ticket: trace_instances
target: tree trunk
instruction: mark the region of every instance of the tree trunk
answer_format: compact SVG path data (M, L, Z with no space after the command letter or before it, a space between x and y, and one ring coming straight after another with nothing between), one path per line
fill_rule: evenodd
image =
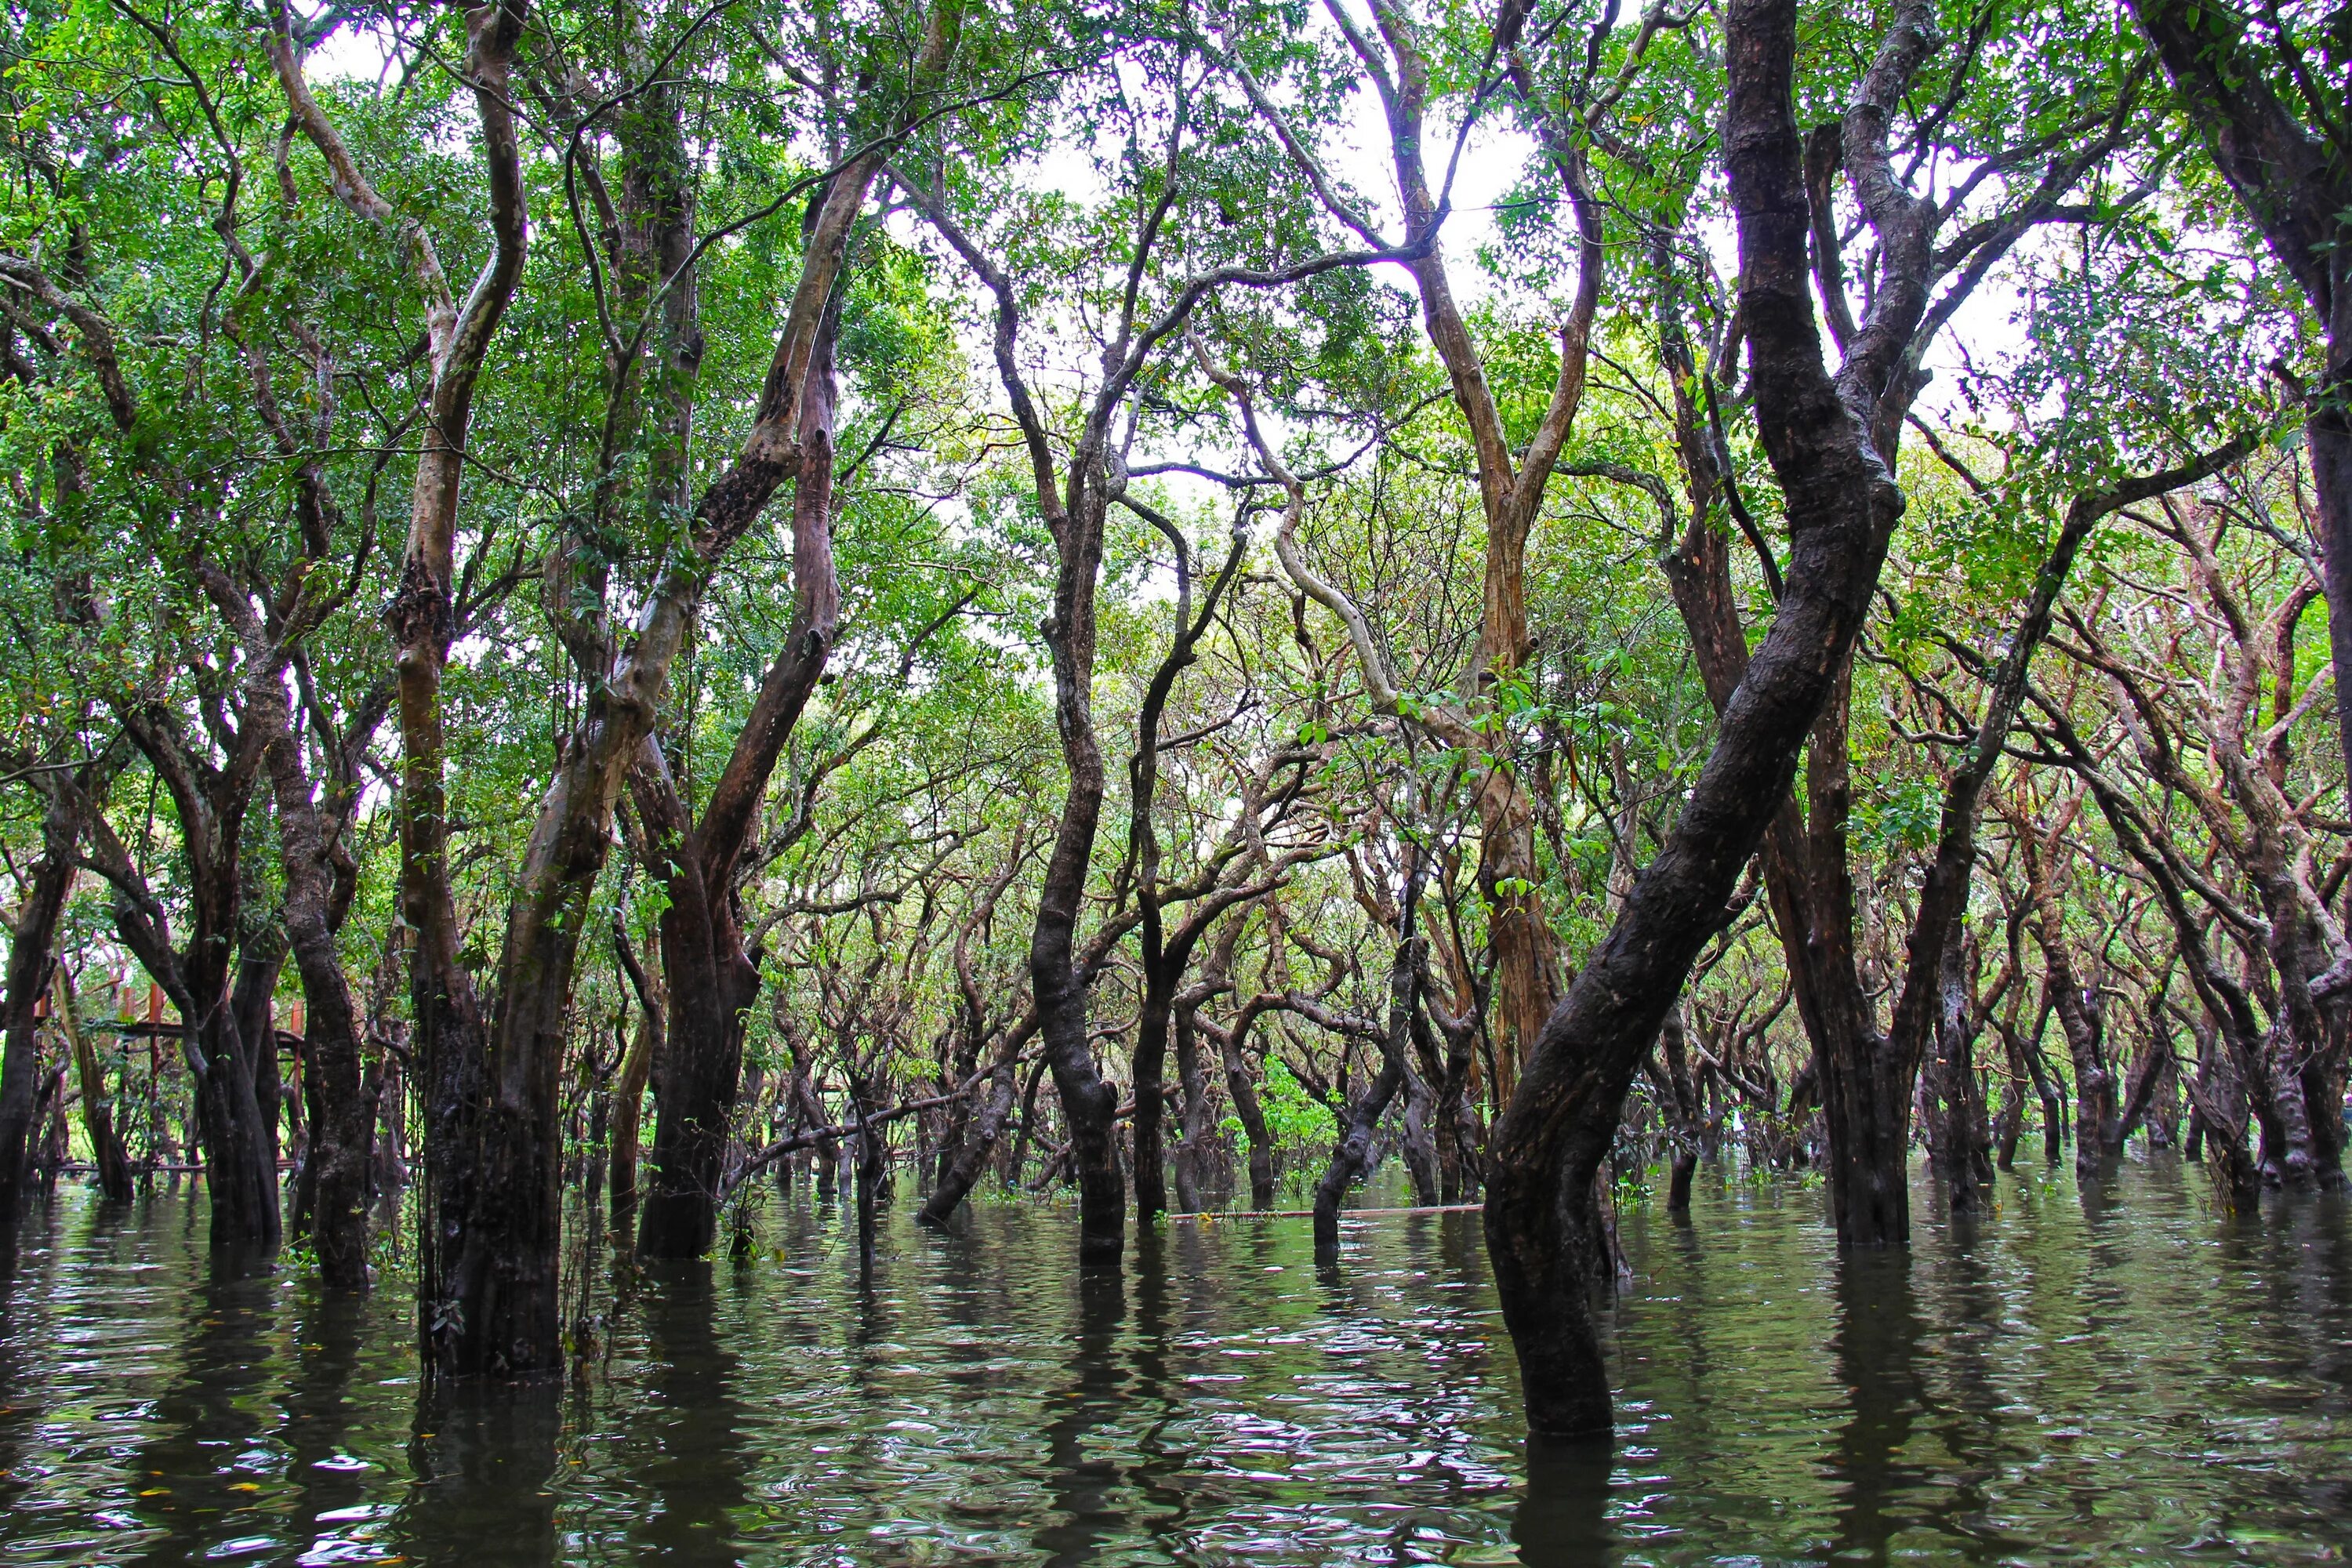
M1472 1099L1475 1041L1483 1022L1483 1001L1475 986L1470 988L1470 1007L1463 1016L1441 1015L1426 976L1421 988L1422 1007L1414 1022L1416 1047L1434 1068L1431 1077L1435 1085L1434 1135L1439 1171L1439 1202L1452 1204L1475 1200L1482 1179L1482 1143L1477 1109Z
M1951 1215L1956 1218L1978 1214L1987 1203L1982 1189L1988 1144L1977 1085L1974 1054L1975 1031L1965 955L1968 945L1963 928L1955 923L1946 942L1935 1027L1935 1068L1928 1084L1934 1108L1932 1165L1947 1192Z
M1818 1031L1813 1037L1828 1142L1826 1181L1841 1246L1851 1247L1898 1247L1908 1241L1909 1114L1917 1063L1878 1026L1874 1005L1863 990L1854 942L1856 914L1847 831L1852 801L1848 737L1851 667L1840 672L1825 712L1813 729L1810 752L1803 856L1803 965L1811 983L1797 991L1801 1012Z
M379 1227L388 1227L397 1222L401 1199L409 1179L406 1136L407 1081L400 1062L387 1053L376 1059L367 1097L374 1110L373 1131L373 1158L370 1174L370 1195Z
M1325 1173L1316 1187L1313 1205L1314 1237L1318 1258L1336 1257L1339 1241L1339 1217L1348 1192L1369 1170L1380 1121L1404 1082L1404 1074L1398 1060L1387 1060L1362 1094L1346 1106L1340 1131Z
M37 1007L47 985L56 932L75 873L74 850L79 828L54 799L44 817L45 851L24 879L25 894L12 930L5 999L5 1058L0 1058L0 1269L13 1270L22 1217L41 1073Z
M511 1352L532 1363L552 1349L553 1296L540 1321L512 1323L510 1294L493 1282L492 1258L473 1235L477 1206L520 1195L486 1157L494 1131L485 1103L487 1037L449 880L445 719L441 689L458 608L455 551L457 514L474 391L492 338L521 277L528 226L509 79L524 17L521 0L502 0L467 12L466 76L474 88L488 174L494 247L461 311L446 292L427 300L432 374L400 578L386 616L395 647L396 714L402 742L398 805L401 923L411 932L412 1047L425 1122L416 1268L419 1347L427 1374L477 1373L509 1364ZM341 139L311 100L281 10L277 68L298 121L339 174L339 193L365 218L394 227L394 209L368 186ZM405 232L421 276L440 276L430 243L413 226Z
M1408 1069L1404 1089L1406 1103L1401 1121L1400 1152L1413 1188L1415 1205L1426 1207L1437 1205L1442 1200L1442 1181L1431 1121L1435 1098L1423 1079Z
M1181 997L1174 1019L1175 1042L1180 1091L1180 1142L1175 1152L1174 1169L1178 1207L1184 1213L1200 1213L1202 1204L1202 1184L1210 1128L1208 1090L1200 1046L1196 1003Z
M2085 988L2074 969L2063 931L2057 924L2055 897L2050 894L2038 921L2038 931L2044 952L2048 981L2060 1026L2068 1044L2074 1074L2076 1166L2078 1179L2100 1180L2110 1174L2106 1152L2118 1140L2113 1135L2121 1117L2114 1074L2105 1046L2104 998L2095 987Z
M1411 1028L1419 1004L1418 984L1423 945L1416 932L1417 910L1424 871L1422 847L1414 842L1400 902L1399 938L1391 965L1388 1014L1381 1038L1381 1069L1361 1097L1346 1108L1331 1161L1316 1191L1314 1204L1315 1243L1318 1257L1336 1256L1339 1209L1349 1189L1368 1171L1378 1125L1393 1098L1414 1080L1407 1058Z
M277 1248L282 1234L276 1172L268 1125L256 1092L255 1074L222 974L200 964L192 969L188 996L196 1023L185 1031L186 1048L194 1069L196 1118L204 1152L212 1247L234 1268L248 1266ZM191 948L205 941L200 926Z
M1095 602L1105 522L1099 451L1083 451L1074 464L1074 505L1063 510L1055 530L1059 568L1047 632L1055 683L1055 713L1069 782L1038 898L1030 949L1032 991L1040 1024L1043 1054L1059 1095L1080 1194L1081 1261L1116 1261L1123 1252L1125 1194L1116 1140L1117 1089L1100 1073L1093 1056L1087 1014L1088 985L1076 964L1076 938L1105 789L1103 760L1090 713L1097 634Z
M1160 973L1148 975L1138 1018L1136 1042L1131 1058L1134 1100L1131 1160L1138 1226L1148 1227L1168 1211L1167 1163L1168 1152L1165 1138L1166 1058L1172 1022L1174 984L1181 976L1167 974L1165 963L1150 966Z
M1670 1216L1686 1220L1699 1144L1700 1106L1688 1065L1685 1026L1678 1007L1669 1011L1658 1036L1654 1075L1666 1127L1670 1167L1667 1211Z
M367 1289L367 1191L377 1109L367 1094L358 1011L336 942L336 926L341 926L327 889L298 865L318 865L322 857L280 798L278 823L287 870L285 920L303 995L303 1092L310 1104L310 1144L303 1160L303 1181L310 1191L310 1231L323 1283L344 1291Z
M2021 1042L2021 1058L2042 1111L2044 1161L2047 1165L2055 1166L2062 1159L2063 1138L2063 1117L2060 1093L2042 1047L2042 1041L2056 1002L2045 984L2045 995L2033 1032Z
M1834 692L1865 612L1902 499L1822 367L1807 261L1811 221L1790 96L1796 32L1793 0L1737 0L1728 16L1729 95L1725 140L1742 259L1740 294L1760 435L1787 500L1791 554L1778 616L1724 711L1714 748L1664 844L1627 896L1614 924L1551 1016L1492 1142L1485 1221L1498 1294L1520 1363L1530 1429L1549 1436L1607 1431L1612 1423L1608 1374L1584 1295L1605 1242L1592 1186L1610 1147L1627 1086L1790 787L1805 735Z
M653 742L630 779L649 840L668 861L662 868L670 897L660 923L672 1012L659 1090L652 1180L637 1241L648 1258L692 1258L709 1251L717 1230L715 1203L740 1084L745 1013L757 997L758 968L746 949L733 879L770 779L826 665L836 639L840 598L832 545L835 339L844 290L836 287L824 306L800 398L799 465L793 479L793 611L783 647L771 666L699 822L690 826Z
M1273 1208L1276 1200L1272 1140L1244 1049L1247 1029L1255 1016L1246 1008L1219 1038L1228 1095L1236 1119L1241 1121L1246 1143L1251 1209L1262 1212Z
M309 1102L309 1142L301 1171L321 1280L331 1289L363 1289L369 1285L368 1197L376 1106L365 1091L360 1019L337 940L356 890L357 868L344 837L355 789L335 791L322 810L303 771L299 740L283 727L265 757L273 785L283 883L282 921L303 994L305 1068L301 1088Z
M132 1198L132 1187L127 1155L115 1120L116 1100L107 1093L103 1063L95 1047L79 1026L77 998L62 964L54 965L54 1013L73 1053L79 1079L84 1123L103 1197L109 1203L128 1204Z
M943 1156L933 1191L919 1213L919 1220L925 1225L940 1226L960 1206L988 1165L1014 1104L1020 1081L1015 1063L1009 1058L999 1061L992 1076L986 1098L968 1122L965 1133L950 1156Z
M740 1077L744 1011L755 999L758 973L743 950L729 889L713 889L702 879L698 837L685 831L675 790L638 790L638 812L657 856L667 855L668 865L657 868L670 893L658 922L669 1014L656 1089L657 1121L637 1236L638 1250L646 1258L701 1258L712 1247L717 1227L716 1195L723 1169ZM659 767L665 785L667 773L656 755L635 771L639 778Z
M638 1173L644 1095L663 1049L667 1007L665 982L659 971L648 972L641 965L616 924L615 946L638 1002L636 1025L615 1080L610 1142L610 1225L614 1237L633 1236L638 1202Z

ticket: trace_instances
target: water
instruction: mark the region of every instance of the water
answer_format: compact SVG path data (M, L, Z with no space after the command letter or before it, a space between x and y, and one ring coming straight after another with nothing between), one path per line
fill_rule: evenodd
M1349 1228L1340 1268L1318 1272L1304 1220L1174 1226L1108 1284L1080 1286L1068 1210L986 1204L952 1237L917 1232L902 1206L885 1233L871 1294L861 1296L841 1214L779 1203L757 1259L646 1280L614 1312L606 1365L583 1382L420 1410L401 1286L362 1304L328 1300L302 1279L206 1283L200 1200L161 1195L124 1219L65 1193L0 1311L0 1553L9 1563L1451 1563L2336 1562L2352 1540L2352 1226L2342 1205L2306 1202L2242 1225L2214 1215L2200 1173L2137 1165L2087 1203L2064 1175L2002 1177L1997 1212L1963 1241L1927 1214L1911 1258L1839 1265L1813 1189L1701 1175L1692 1226L1634 1207L1623 1226L1637 1280L1609 1324L1623 1420L1614 1451L1528 1455L1474 1215L1369 1217Z

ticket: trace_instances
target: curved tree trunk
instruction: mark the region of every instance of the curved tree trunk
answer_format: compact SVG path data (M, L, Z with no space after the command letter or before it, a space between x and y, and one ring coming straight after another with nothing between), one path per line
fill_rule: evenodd
M1961 926L1955 924L1946 943L1935 1027L1934 1070L1929 1083L1935 1117L1931 1152L1933 1167L1947 1189L1951 1213L1956 1216L1976 1214L1989 1203L1984 1193L1990 1142L1978 1089L1973 1050L1976 1036L1965 961L1966 944Z
M186 1046L194 1070L197 1121L204 1149L212 1247L239 1267L276 1249L282 1233L270 1124L258 1098L253 1064L219 975L193 975L186 1005L200 1022L185 1033Z
M932 1226L941 1225L961 1205L988 1165L1015 1102L1020 1079L1014 1061L1002 1058L992 1075L988 1094L967 1124L965 1133L950 1156L943 1157L933 1190L919 1214L919 1221Z
M1177 1203L1181 1213L1201 1212L1210 1124L1208 1088L1200 1045L1197 1012L1198 1002L1206 999L1197 985L1179 999L1174 1023L1180 1097L1180 1141L1175 1152L1174 1167Z
M1699 1152L1700 1104L1688 1064L1686 1037L1680 1006L1669 1011L1660 1030L1654 1062L1654 1077L1666 1121L1670 1158L1667 1213L1672 1216L1687 1218L1691 1187Z
M1047 636L1055 684L1055 715L1067 775L1066 792L1036 904L1029 956L1032 990L1040 1024L1043 1054L1061 1101L1070 1158L1080 1189L1080 1255L1082 1262L1116 1261L1123 1253L1125 1195L1115 1121L1119 1095L1095 1062L1087 1017L1088 981L1076 965L1076 933L1105 792L1105 767L1090 710L1097 636L1095 604L1107 505L1098 432L1091 432L1094 444L1074 461L1073 506L1054 508L1058 569ZM1041 477L1041 500L1055 499Z
M1404 1082L1404 1074L1397 1059L1385 1059L1382 1068L1360 1096L1348 1105L1339 1135L1326 1170L1315 1191L1313 1207L1315 1245L1318 1257L1335 1256L1339 1240L1339 1217L1348 1192L1370 1167L1373 1145L1380 1121Z
M1139 1016L1130 1068L1134 1100L1131 1136L1135 1203L1139 1225L1148 1226L1168 1211L1165 1067L1173 1019L1173 984L1178 977L1157 973L1148 977Z
M836 642L840 596L832 545L835 340L844 291L837 286L826 300L814 337L799 407L800 463L793 478L793 610L782 649L772 663L699 821L691 823L652 741L630 782L670 897L660 925L671 1012L659 1090L651 1182L639 1230L638 1247L646 1258L697 1258L710 1249L717 1230L715 1198L722 1175L739 1089L746 1011L756 1000L759 969L747 949L734 879L771 778Z
M1725 142L1742 259L1740 292L1760 435L1788 503L1791 554L1778 616L1725 709L1715 746L1664 844L1628 895L1614 925L1552 1014L1492 1142L1485 1224L1505 1319L1518 1355L1531 1430L1562 1436L1609 1430L1612 1423L1608 1374L1584 1295L1604 1242L1592 1187L1611 1143L1627 1086L1792 782L1800 746L1838 686L1903 500L1823 369L1808 273L1809 208L1790 96L1795 43L1794 0L1737 0L1728 16L1729 95Z

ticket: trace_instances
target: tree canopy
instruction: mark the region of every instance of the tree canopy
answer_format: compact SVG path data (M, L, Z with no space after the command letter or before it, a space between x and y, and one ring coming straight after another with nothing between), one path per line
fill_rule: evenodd
M2032 1127L2094 1178L2136 1136L2201 1152L2226 1202L2342 1184L2352 826L2341 715L2352 699L2351 37L2327 7L1979 0L1414 5L1410 0L394 5L48 0L10 6L0 70L0 468L7 475L1 839L12 899L0 1220L37 1171L87 1159L109 1184L200 1158L225 1252L279 1247L350 1289L395 1263L416 1279L420 1354L443 1375L554 1367L588 1311L564 1254L610 1234L650 1256L696 1256L749 1233L760 1182L851 1158L868 1217L900 1162L935 1224L976 1194L1075 1186L1082 1258L1117 1258L1134 1223L1311 1188L1320 1226L1391 1149L1422 1205L1478 1202L1539 1431L1608 1423L1583 1288L1612 1272L1612 1191L1656 1161L1677 1204L1703 1151L1820 1176L1843 1246L1901 1243L1914 1144L1965 1210Z

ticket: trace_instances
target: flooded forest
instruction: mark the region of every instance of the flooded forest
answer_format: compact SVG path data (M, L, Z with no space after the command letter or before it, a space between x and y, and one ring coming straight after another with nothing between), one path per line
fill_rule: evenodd
M9 0L0 51L0 1552L15 1563L1454 1563L2336 1562L2352 1543L2352 8L2311 0Z

